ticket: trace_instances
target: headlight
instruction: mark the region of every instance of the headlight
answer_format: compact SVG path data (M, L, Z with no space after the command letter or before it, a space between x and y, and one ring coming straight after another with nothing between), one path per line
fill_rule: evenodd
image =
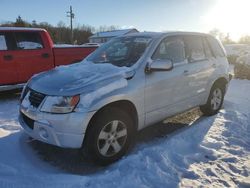
M22 101L26 95L28 91L28 89L27 84L25 84L23 88L21 93L20 102L22 102Z
M80 99L80 97L79 95L75 95L77 96L67 97L60 96L58 97L50 96L46 97L45 101L42 106L41 109L42 112L59 113L68 113L72 112L78 103Z

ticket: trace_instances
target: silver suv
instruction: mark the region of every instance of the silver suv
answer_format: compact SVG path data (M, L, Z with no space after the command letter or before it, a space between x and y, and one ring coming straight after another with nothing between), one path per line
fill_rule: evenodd
M82 148L93 160L102 164L107 164L119 159L125 154L139 130L162 120L168 117L198 106L205 115L213 115L217 113L222 105L229 80L228 64L224 48L214 37L206 34L183 32L153 33L143 32L115 38L103 45L81 62L73 65L57 67L53 70L34 76L27 84L23 90L21 97L20 112L19 120L21 125L30 136L38 140L61 147L74 148Z

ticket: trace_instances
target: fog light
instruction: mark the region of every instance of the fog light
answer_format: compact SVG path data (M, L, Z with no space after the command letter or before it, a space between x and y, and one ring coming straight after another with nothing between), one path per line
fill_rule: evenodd
M40 127L39 132L40 137L46 140L47 140L48 136L49 138L48 131L46 129L42 128L41 129Z

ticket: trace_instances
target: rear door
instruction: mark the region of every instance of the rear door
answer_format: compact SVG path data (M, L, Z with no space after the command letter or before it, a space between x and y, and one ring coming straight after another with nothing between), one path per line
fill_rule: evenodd
M19 76L18 69L19 71L18 65L16 60L15 62L14 54L16 47L16 46L13 34L12 32L4 31L2 32L0 32L0 85L5 85L18 83L19 81Z
M44 41L41 35L41 32L35 31L19 31L14 33L16 41L17 49L14 57L18 64L20 69L19 70L19 82L26 82L31 76L40 72L48 70L54 67L54 61L52 49L47 44L42 41Z
M206 93L207 87L208 82L209 84L210 79L214 73L215 69L214 62L214 58L205 37L196 35L191 35L189 36L185 36L185 40L188 62L189 66L187 66L187 70L185 70L186 74L186 78L188 81L189 90L187 91L190 99L190 103L196 105L200 105L203 100Z

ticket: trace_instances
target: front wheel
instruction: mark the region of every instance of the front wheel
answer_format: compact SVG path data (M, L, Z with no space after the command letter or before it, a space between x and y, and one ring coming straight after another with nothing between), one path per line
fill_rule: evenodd
M216 83L212 88L206 104L202 106L200 106L200 109L204 115L209 116L215 115L221 109L224 99L225 90L225 86L222 85L218 83Z
M83 149L86 149L87 155L95 162L104 165L111 163L121 158L128 150L133 138L135 132L133 122L131 117L127 113L122 110L118 108L107 108L98 114L91 122L87 131L86 137Z

